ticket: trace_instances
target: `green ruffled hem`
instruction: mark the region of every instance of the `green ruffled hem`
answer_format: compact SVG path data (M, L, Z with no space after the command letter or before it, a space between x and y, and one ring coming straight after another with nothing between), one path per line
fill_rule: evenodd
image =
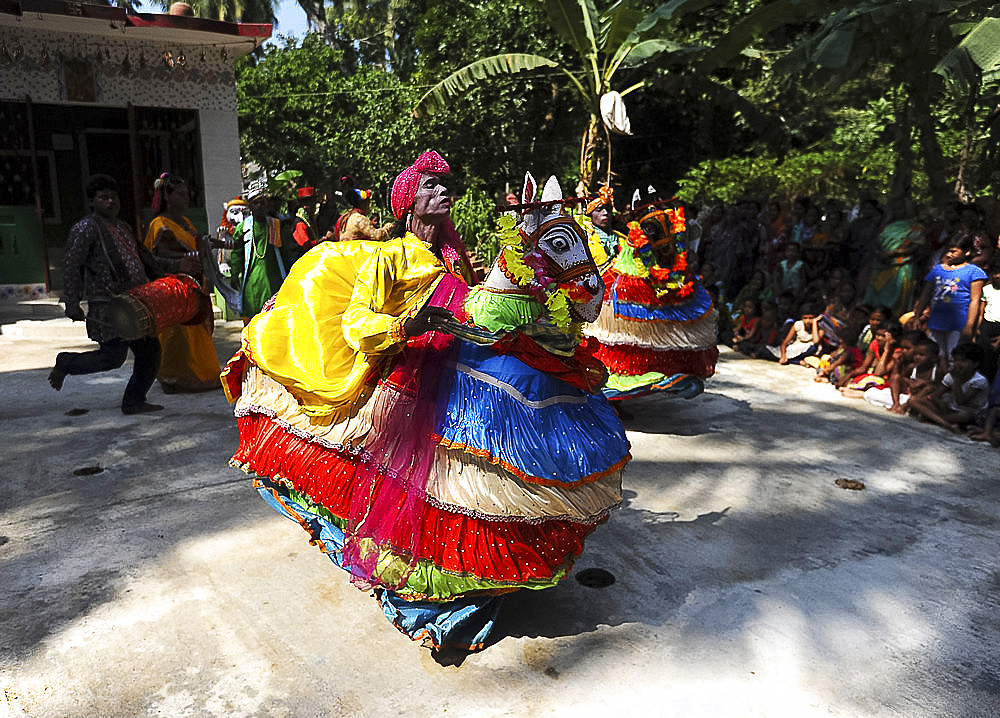
M606 384L607 388L620 392L627 392L639 388L650 386L658 383L662 381L666 378L665 374L658 372L648 372L643 374L634 376L629 376L617 374L610 374Z
M628 242L623 240L620 244L620 250L614 262L614 269L621 274L634 277L649 277L649 271L643 263L634 256L634 249Z
M526 324L531 324L537 321L543 312L543 306L532 298L517 295L492 293L477 286L471 290L466 299L464 306L475 324L492 332L506 332Z
M508 582L494 581L446 573L428 560L418 560L404 586L393 591L408 600L444 601L457 599L466 594L503 593L518 589L539 590L552 587L568 575L574 562L574 557L547 579L534 579L524 582ZM306 496L296 491L286 484L290 501L307 511L321 516L344 531L346 521L335 515L323 506L314 503ZM385 550L380 550L378 565L390 565L398 560L396 556Z

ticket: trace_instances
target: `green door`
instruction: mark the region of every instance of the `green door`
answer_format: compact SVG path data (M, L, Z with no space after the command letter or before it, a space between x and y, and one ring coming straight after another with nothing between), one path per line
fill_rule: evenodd
M46 282L44 245L39 221L34 207L16 206L0 206L0 284L41 284Z

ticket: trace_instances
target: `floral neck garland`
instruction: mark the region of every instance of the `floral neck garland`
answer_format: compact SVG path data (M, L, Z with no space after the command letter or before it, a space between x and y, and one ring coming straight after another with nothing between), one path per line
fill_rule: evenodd
M531 240L517 225L515 217L503 214L498 221L498 233L502 247L498 260L499 267L506 277L538 302L545 305L550 320L565 334L578 334L582 325L571 320L569 309L569 301L588 301L591 297L583 287L572 283L557 283L548 274L549 268L542 255L534 249L527 251Z
M675 242L674 262L669 269L657 265L652 244L637 222L628 223L629 231L627 241L634 250L634 254L644 265L657 286L657 295L671 294L680 297L686 297L694 291L694 279L687 276L687 251L680 242Z

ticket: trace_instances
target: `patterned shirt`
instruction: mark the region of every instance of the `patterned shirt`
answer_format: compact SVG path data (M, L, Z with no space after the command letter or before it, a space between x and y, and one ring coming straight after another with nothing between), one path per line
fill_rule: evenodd
M104 342L114 339L115 335L105 320L106 302L114 295L150 281L144 266L137 243L128 225L120 220L106 220L95 214L80 220L70 230L63 261L64 267L62 301L67 304L76 304L85 299L88 303L87 326L88 336L95 341ZM102 234L108 242L102 241Z

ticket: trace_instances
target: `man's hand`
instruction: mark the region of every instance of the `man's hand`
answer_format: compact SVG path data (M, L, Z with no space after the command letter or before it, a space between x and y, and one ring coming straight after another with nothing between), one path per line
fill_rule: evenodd
M85 313L81 306L77 303L68 303L65 307L65 315L73 321L84 321L86 318Z
M200 256L197 252L187 254L180 259L179 268L180 273L197 276L201 274L202 270L202 264Z
M415 315L404 323L404 331L407 337L412 337L420 335L428 331L432 331L441 327L444 322L453 318L452 312L441 307L426 306Z

